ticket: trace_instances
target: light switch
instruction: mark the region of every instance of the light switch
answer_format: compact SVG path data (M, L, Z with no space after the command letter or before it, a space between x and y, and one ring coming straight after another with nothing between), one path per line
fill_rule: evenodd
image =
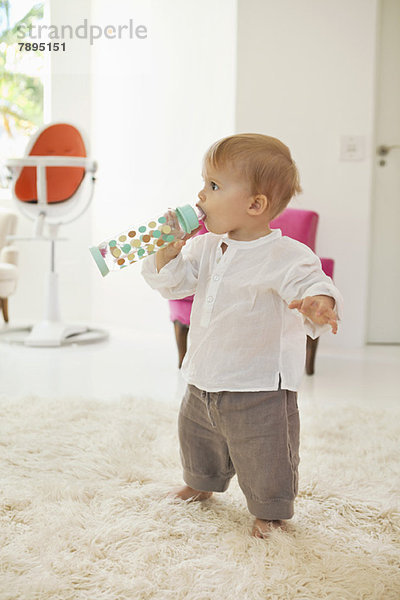
M365 136L361 136L343 135L340 139L340 159L343 161L359 161L365 159Z

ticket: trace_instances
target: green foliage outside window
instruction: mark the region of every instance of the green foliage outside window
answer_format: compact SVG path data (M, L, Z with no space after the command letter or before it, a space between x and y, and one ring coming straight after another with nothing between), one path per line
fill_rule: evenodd
M44 62L43 52L38 51L22 52L17 44L21 42L21 37L18 37L18 28L22 26L26 29L43 18L43 3L33 5L26 15L11 26L10 21L10 0L0 0L0 158L3 159L18 152L23 142L24 147L27 140L43 123L43 84L40 76ZM0 187L6 187L7 184L4 179L4 173L0 173Z

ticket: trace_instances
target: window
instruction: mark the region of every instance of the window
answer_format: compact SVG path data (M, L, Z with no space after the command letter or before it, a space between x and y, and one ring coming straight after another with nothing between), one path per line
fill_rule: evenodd
M43 102L44 52L21 49L21 43L30 39L18 36L21 27L26 28L43 20L44 3L33 4L32 0L0 0L0 165L0 189L8 187L7 170L4 165L4 160L8 158L22 156L30 136L43 124Z

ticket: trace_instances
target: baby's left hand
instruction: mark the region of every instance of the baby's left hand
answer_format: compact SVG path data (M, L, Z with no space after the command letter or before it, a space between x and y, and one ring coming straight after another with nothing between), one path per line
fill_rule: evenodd
M337 317L333 309L335 305L335 301L332 297L324 295L308 296L302 300L294 300L288 305L290 309L296 309L316 324L330 324L332 329L332 333L336 335L338 328L337 321Z

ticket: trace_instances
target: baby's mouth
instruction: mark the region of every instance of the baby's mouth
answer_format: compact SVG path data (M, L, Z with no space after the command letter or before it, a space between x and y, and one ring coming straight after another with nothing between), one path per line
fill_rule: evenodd
M197 204L196 205L196 206L198 210L198 218L202 220L206 219L206 215L203 209Z

